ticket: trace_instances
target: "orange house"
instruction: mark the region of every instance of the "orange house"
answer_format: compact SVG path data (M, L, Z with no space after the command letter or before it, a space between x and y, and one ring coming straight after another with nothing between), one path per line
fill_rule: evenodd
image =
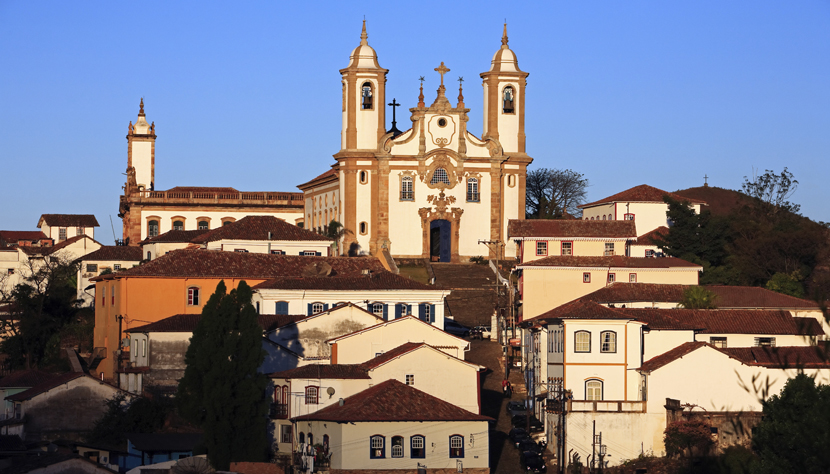
M279 276L301 276L322 266L330 269L331 274L360 273L363 268L377 269L382 267L376 258L290 256L201 250L176 250L143 265L92 279L95 284L95 324L94 335L95 357L99 362L95 371L106 380L115 382L117 373L122 370L119 360L128 360L129 344L121 344L127 336L125 330L161 320L175 314L201 313L204 304L214 292L219 282L223 279L229 291L237 287L242 280L251 286Z

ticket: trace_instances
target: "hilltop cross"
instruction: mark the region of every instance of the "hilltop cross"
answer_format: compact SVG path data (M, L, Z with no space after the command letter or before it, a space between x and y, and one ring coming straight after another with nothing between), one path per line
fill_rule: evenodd
M704 186L708 186L708 174L704 176L705 182Z
M444 74L450 71L450 69L445 66L443 62L442 61L439 67L434 69L436 71L441 75L441 86L443 86L443 80Z

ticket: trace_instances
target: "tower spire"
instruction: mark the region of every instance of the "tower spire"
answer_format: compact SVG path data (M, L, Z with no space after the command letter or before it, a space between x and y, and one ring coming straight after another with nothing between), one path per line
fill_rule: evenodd
M143 98L142 96L140 103L140 110L138 115L141 116L145 116L144 109Z
M368 37L366 29L366 21L364 17L363 23L361 36L361 40L360 44L363 45L368 45Z
M508 43L507 26L507 24L505 20L503 32L502 41L503 48L507 47Z

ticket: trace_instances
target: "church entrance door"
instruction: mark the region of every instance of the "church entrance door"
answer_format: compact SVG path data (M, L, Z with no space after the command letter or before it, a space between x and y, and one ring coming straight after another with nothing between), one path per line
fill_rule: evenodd
M438 219L430 222L430 261L451 262L451 224L448 220Z

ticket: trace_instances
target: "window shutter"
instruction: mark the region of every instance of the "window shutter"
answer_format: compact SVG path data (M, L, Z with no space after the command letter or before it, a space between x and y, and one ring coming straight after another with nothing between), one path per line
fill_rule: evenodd
M396 304L395 307L395 319L401 318L402 317L403 309L403 305L399 304Z
M406 305L407 311L407 315L411 315L412 313L412 309L411 305Z
M435 305L430 305L430 323L434 323L435 321Z
M304 256L304 251L300 251L298 255L303 256Z
M388 304L383 304L383 318L384 320L388 320Z
M321 251L320 253L319 251L314 254L317 256L321 256Z
M288 313L288 302L281 301L276 303L276 314L281 315L287 315Z
M323 306L323 310L326 311L329 309L329 304L324 304Z
M426 305L424 304L419 304L419 315L418 313L419 319L426 321Z
M310 302L308 305L307 314L308 316L312 315L313 312L312 305Z

